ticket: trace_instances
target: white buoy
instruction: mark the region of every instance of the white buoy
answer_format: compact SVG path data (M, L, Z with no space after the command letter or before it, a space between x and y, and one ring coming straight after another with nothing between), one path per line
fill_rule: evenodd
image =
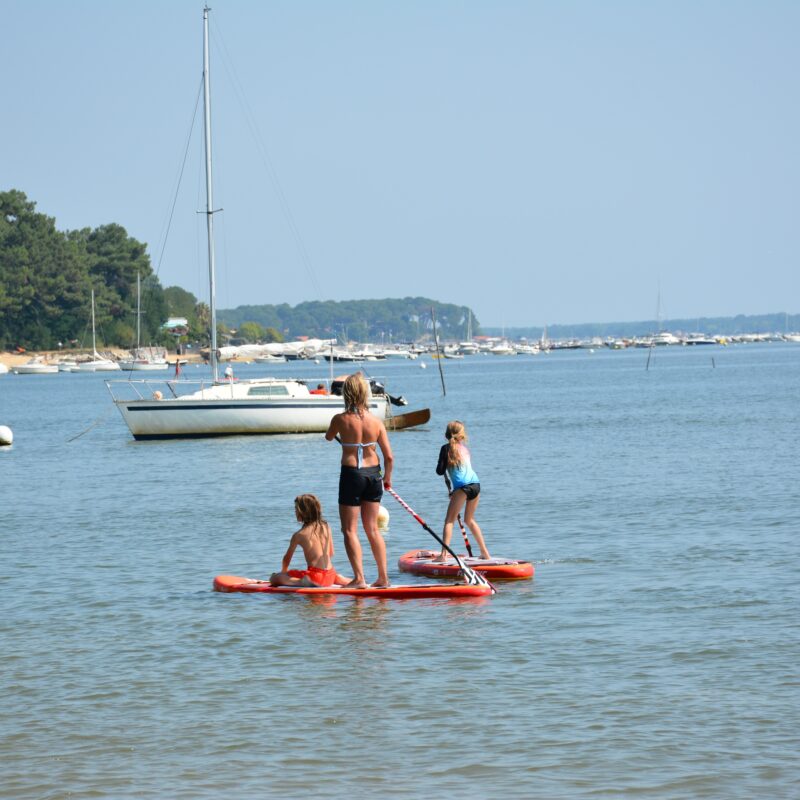
M380 529L384 529L388 528L389 520L390 516L388 510L382 505L379 506L377 521L378 526Z
M13 434L10 428L6 426L0 426L0 446L11 445L13 442Z
M420 363L420 368L422 369L426 369L426 364L423 362Z

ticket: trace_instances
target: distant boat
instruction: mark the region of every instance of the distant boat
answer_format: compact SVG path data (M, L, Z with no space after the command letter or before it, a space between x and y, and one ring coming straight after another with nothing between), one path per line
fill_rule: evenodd
M12 371L16 374L49 374L58 373L59 369L57 364L52 364L48 362L41 356L35 356L25 363L14 367Z
M666 331L661 331L652 337L652 343L657 346L662 346L677 345L681 344L681 340L676 336L670 332Z
M504 341L500 342L489 349L489 352L494 355L499 355L503 356L508 355L515 355L516 351L508 342Z
M83 372L110 371L120 371L119 363L103 357L97 352L96 346L95 313L94 290L92 288L91 295L92 342L93 344L93 351L92 356L89 360L77 362L77 369L74 371Z
M254 363L286 363L287 360L285 356L281 355L276 355L266 354L254 358Z
M144 348L140 347L141 329L141 295L140 274L137 272L137 338L136 349L132 358L119 360L119 368L128 371L144 371L167 370L170 366L166 357L166 349L162 347L155 348L151 347Z

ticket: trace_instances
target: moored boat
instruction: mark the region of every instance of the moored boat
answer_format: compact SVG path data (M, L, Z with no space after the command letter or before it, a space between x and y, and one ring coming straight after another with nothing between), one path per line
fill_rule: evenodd
M270 434L326 431L333 416L345 409L341 396L311 393L303 380L267 378L232 381L219 380L219 363L223 348L217 347L217 325L213 223L214 211L212 169L208 19L210 9L206 6L203 10L203 49L204 127L207 241L209 276L209 360L211 368L211 382L205 384L186 381L147 382L143 381L106 381L112 398L135 439L153 439L183 437L206 437L242 434ZM369 411L385 421L391 418L390 397L373 389L369 402Z
M14 374L49 374L58 373L59 369L58 365L49 362L40 356L35 356L27 362L13 367Z

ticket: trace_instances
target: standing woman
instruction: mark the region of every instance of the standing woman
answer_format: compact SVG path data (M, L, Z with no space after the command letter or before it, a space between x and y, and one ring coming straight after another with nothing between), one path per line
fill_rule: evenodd
M342 450L338 503L345 548L355 576L349 585L358 588L367 588L363 567L361 544L358 537L358 522L359 514L378 569L378 579L372 586L381 587L389 586L386 547L377 523L383 488L390 489L393 464L393 457L384 423L368 411L368 384L359 372L346 377L343 387L345 411L334 416L326 434L328 442L338 437ZM384 467L382 479L377 446L381 450Z
M452 490L445 520L442 537L445 544L449 545L452 535L453 523L466 504L464 521L478 543L482 560L490 558L481 530L474 516L479 502L480 487L479 478L472 467L470 453L466 445L467 435L464 424L460 421L455 420L448 423L445 434L448 444L442 446L436 469L437 474L445 475L449 488L452 481ZM443 549L437 561L444 561L449 554Z

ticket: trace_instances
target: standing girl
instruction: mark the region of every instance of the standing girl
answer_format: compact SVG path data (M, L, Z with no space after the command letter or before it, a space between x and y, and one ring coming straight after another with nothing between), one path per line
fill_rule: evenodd
M452 488L443 531L443 540L449 547L454 522L465 505L464 522L478 543L482 560L491 558L485 544L481 530L474 517L479 501L480 486L479 479L471 465L470 452L466 446L467 436L464 424L457 419L448 423L445 434L448 443L441 448L436 469L437 475L444 475L449 487L452 482ZM438 560L444 561L448 557L444 548Z

